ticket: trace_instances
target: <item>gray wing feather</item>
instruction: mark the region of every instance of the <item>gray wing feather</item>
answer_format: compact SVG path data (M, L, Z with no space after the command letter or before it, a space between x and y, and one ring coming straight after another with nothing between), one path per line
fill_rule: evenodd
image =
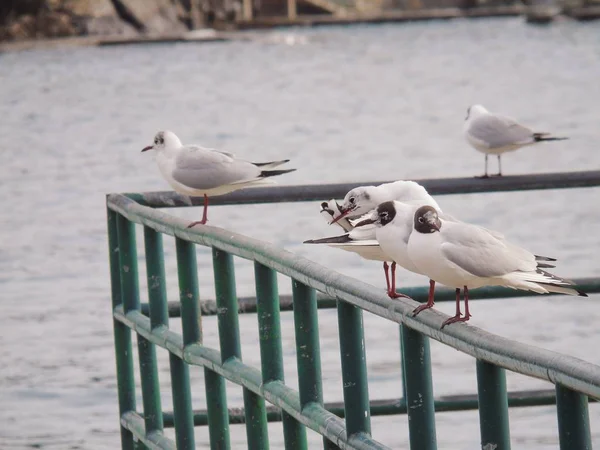
M196 146L189 146L177 156L176 162L176 166L172 174L173 178L178 182L193 189L210 189L243 181L255 179L259 177L261 170L250 162L234 159L228 154L221 152Z
M483 228L467 224L457 223L456 226L448 226L445 235L445 241L441 247L442 253L452 262L473 275L481 277L490 277L501 276L516 271L529 271L536 270L537 264L533 254L496 236Z
M529 142L533 140L533 131L511 119L506 117L495 115L484 115L474 120L468 130L469 134L473 137L488 144L489 148L498 148L510 145Z

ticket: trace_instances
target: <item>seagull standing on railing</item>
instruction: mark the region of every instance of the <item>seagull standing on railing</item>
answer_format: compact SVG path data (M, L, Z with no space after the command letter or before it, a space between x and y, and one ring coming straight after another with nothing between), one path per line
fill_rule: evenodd
M439 208L436 201L429 195L425 188L416 182L400 180L395 182L382 184L378 186L363 186L352 189L346 195L341 206L334 199L321 204L321 213L330 224L337 223L348 233L339 236L305 241L304 243L317 244L324 244L347 251L355 253L368 260L382 261L386 280L386 290L390 298L406 297L396 292L396 268L397 264L411 271L415 267L406 263L402 257L397 261L383 251L376 239L374 225L364 223L360 226L354 227L364 214L373 211L379 204L388 200L397 200L408 204L429 205ZM429 300L433 302L434 282L430 282ZM390 278L390 267L389 262L391 262L391 281Z
M461 222L443 219L434 207L428 205L419 207L410 218L410 210L397 202L386 202L378 206L374 214L377 217L370 220L377 225L376 237L384 252L399 262L399 258L404 256L402 243L407 242L408 261L416 267L416 272L426 275L434 281L456 289L456 314L444 322L442 327L455 322L466 322L471 317L468 306L468 291L475 288L495 285L543 293L555 292L571 295L588 296L572 287L571 282L553 275L543 269L555 267L547 263L556 259L534 255L528 251L506 241L503 236L481 227ZM465 315L461 317L460 304L460 289L464 289Z
M191 223L188 228L198 224L205 224L207 220L208 197L226 194L240 189L274 183L268 178L295 171L297 169L277 170L272 170L290 160L285 160L262 163L253 163L235 158L233 154L193 145L182 145L181 140L171 131L161 131L156 134L153 145L145 147L142 151L155 150L157 164L162 174L176 192L183 195L198 197L204 196L204 207L202 220Z
M565 137L554 137L547 133L535 132L529 128L522 125L510 118L492 113L480 105L474 105L468 108L463 130L468 143L477 150L485 154L485 171L483 178L488 178L488 154L497 154L498 162L498 176L502 176L501 163L501 154L507 152L514 151L526 146L532 145L544 141L556 141L569 139Z

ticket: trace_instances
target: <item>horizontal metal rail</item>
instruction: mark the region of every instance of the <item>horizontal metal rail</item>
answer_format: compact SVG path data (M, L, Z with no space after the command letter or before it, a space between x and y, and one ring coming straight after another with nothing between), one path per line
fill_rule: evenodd
M556 404L556 393L554 388L546 390L528 390L508 392L508 406L513 407L547 406ZM463 411L479 409L477 394L462 394L439 397L435 402L435 412ZM375 416L406 414L408 409L405 398L397 399L375 400L370 402L370 415ZM229 424L245 424L244 408L228 408ZM341 418L345 417L344 402L331 402L324 405L326 410ZM194 426L204 426L208 424L207 410L194 410ZM267 421L272 422L281 422L281 412L279 408L272 406L267 406ZM174 427L174 418L172 412L163 412L164 427Z
M470 292L470 300L495 300L504 298L527 297L539 297L540 294L529 291L522 291L501 287L490 287L479 288ZM577 278L572 280L578 289L589 294L594 293L600 293L600 278ZM423 302L427 300L429 287L421 286L403 288L398 290L416 301ZM257 306L255 297L238 297L238 313L255 313ZM437 286L435 294L435 302L455 301L455 290ZM200 307L203 316L210 316L218 314L218 308L215 300L202 300ZM317 298L318 309L329 309L336 308L336 298L320 294ZM293 311L293 299L291 295L279 295L280 311ZM181 311L180 301L170 301L168 305L169 317L180 317ZM140 308L145 315L149 315L149 307L148 303L143 303ZM550 293L545 295L555 296L563 294Z
M461 178L433 179L415 180L424 186L431 195L468 194L490 192L521 191L587 187L600 186L600 170L595 171L571 172L526 175L518 175L484 178L465 177ZM210 199L212 205L220 205L291 202L316 201L325 201L332 198L341 199L352 188L365 185L378 185L387 181L366 181L357 183L322 184L289 186L281 185L274 187L255 188L236 191L226 195L215 197ZM132 193L124 194L141 205L159 208L194 206L203 206L203 197L191 197L183 196L171 191L162 192Z
M253 260L326 294L408 327L476 358L521 374L552 382L594 398L600 398L600 367L576 358L510 340L466 324L439 329L447 316L437 311L426 311L416 317L411 317L411 312L419 304L409 299L392 300L382 292L365 283L337 273L314 262L281 249L273 245L218 228L209 226L187 229L188 222L142 205L124 195L112 194L107 197L108 207L130 221L147 226L159 232L174 236L184 240L219 249L242 258ZM299 416L297 412L298 405L284 402L282 398L296 398L297 394L279 382L263 385L259 371L247 367L233 357L221 365L219 357L197 344L189 344L184 349L179 336L174 340L168 336L155 336L156 331L150 332L149 320L138 311L134 310L123 316L119 316L118 307L115 311L115 319L128 325L153 342L166 348L190 363L199 363L242 385L255 392L261 392L267 400L281 407L307 426L312 422L305 420L309 411L306 407ZM316 417L332 414L316 404ZM336 442L330 429L318 431ZM239 377L239 370L245 370L247 377Z

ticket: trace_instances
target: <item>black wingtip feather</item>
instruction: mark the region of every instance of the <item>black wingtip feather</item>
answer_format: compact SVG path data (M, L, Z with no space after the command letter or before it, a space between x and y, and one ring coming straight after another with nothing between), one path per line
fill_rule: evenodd
M534 133L534 139L536 142L545 141L558 141L567 140L570 138L566 137L557 137L547 136L547 133Z
M538 261L557 261L557 259L556 258L546 257L547 256L534 255L535 259Z
M292 172L298 170L296 169L289 169L285 170L268 170L262 171L260 175L258 176L261 178L265 178L269 177L276 176Z
M340 243L345 243L352 242L352 239L348 236L350 235L345 234L345 235L338 236L326 238L317 239L313 239L302 242L306 244L307 244Z
M254 165L258 167L261 167L273 164L275 162L273 161L269 162L259 163L251 163ZM284 164L290 161L291 160L287 159L279 162L280 164Z

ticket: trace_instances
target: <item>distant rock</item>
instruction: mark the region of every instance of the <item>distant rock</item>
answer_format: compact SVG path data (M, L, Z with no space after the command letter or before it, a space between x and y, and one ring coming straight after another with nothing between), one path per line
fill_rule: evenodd
M151 34L170 34L188 31L188 29L181 21L178 16L178 10L177 6L182 4L169 0L113 0L113 1L121 16L134 26L140 31Z

